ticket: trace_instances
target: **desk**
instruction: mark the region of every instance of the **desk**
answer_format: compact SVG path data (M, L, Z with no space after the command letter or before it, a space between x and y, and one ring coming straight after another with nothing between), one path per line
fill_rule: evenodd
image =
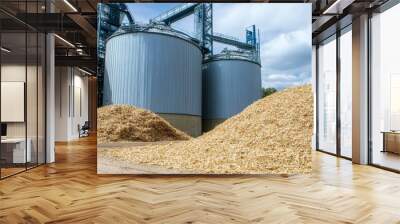
M30 138L28 138L26 142L28 143L26 149L26 153L25 150L25 138L4 138L6 139L1 139L2 151L2 157L6 159L7 162L12 163L22 163L31 162L31 147L32 143Z
M398 154L400 154L400 131L385 131L380 133L384 134L383 135L383 148L382 152L390 152Z

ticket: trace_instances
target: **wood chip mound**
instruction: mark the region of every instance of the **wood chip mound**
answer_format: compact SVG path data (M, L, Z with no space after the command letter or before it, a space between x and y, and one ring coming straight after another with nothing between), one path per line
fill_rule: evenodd
M184 140L192 138L183 132L176 129L164 119L157 115L147 110L128 105L110 105L98 108L98 130L97 135L98 143L122 142L127 141L137 141L146 142L161 141Z
M197 138L186 141L174 142L163 145L155 145L131 147L105 150L103 156L122 161L129 161L133 164L159 166L173 171L182 170L203 174L290 174L307 173L311 171L311 142L313 127L313 97L310 85L291 88L273 94L255 102L239 114L227 120L211 131Z

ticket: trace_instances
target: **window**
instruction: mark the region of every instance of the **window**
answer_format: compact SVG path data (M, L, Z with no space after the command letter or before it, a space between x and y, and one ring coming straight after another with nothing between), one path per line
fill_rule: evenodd
M10 14L0 13L0 17L5 18L10 22L6 23L0 23L0 45L1 49L0 66L0 88L1 92L0 103L2 137L0 147L0 178L4 178L11 175L18 173L45 163L45 57L45 35L34 28L15 18ZM0 7L8 6L16 10L19 16L23 16L27 13L39 13L43 12L44 1L36 1L32 2L22 1L9 1L0 3Z
M336 74L336 36L333 36L319 46L318 51L318 100L319 98L318 107L318 149L331 153L336 153Z
M352 92L352 37L351 26L341 31L340 42L340 123L340 155L349 158L353 157L352 156Z
M371 107L370 115L372 123L371 125L372 151L370 155L373 164L396 170L400 170L400 83L400 65L399 61L400 43L400 34L398 31L398 21L400 21L400 5L397 5L379 14L374 15L371 20L372 47L371 52L372 63L371 84L371 97L370 101Z

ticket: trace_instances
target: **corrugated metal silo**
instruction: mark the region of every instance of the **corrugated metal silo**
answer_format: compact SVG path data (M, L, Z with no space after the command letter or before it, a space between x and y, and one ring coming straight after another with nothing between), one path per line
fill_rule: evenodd
M235 55L228 51L224 51L224 53L217 55L215 55L203 64L203 131L208 131L228 118L241 112L246 107L261 97L261 67L259 63L245 55Z
M128 104L148 109L162 116L177 128L193 136L201 135L201 105L202 77L201 73L202 53L197 43L188 36L165 26L152 24L144 26L132 25L128 27L123 27L109 38L106 43L104 90L104 104Z

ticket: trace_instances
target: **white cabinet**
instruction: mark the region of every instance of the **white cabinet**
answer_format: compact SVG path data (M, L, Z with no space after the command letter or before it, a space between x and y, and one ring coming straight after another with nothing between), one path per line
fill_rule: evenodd
M9 138L5 139L2 139L1 142L2 146L4 146L8 148L11 148L12 152L12 163L20 163L31 162L32 158L32 152L31 154L32 143L31 139L28 138L26 142L25 143L25 138ZM26 152L25 149L25 144L27 143Z

